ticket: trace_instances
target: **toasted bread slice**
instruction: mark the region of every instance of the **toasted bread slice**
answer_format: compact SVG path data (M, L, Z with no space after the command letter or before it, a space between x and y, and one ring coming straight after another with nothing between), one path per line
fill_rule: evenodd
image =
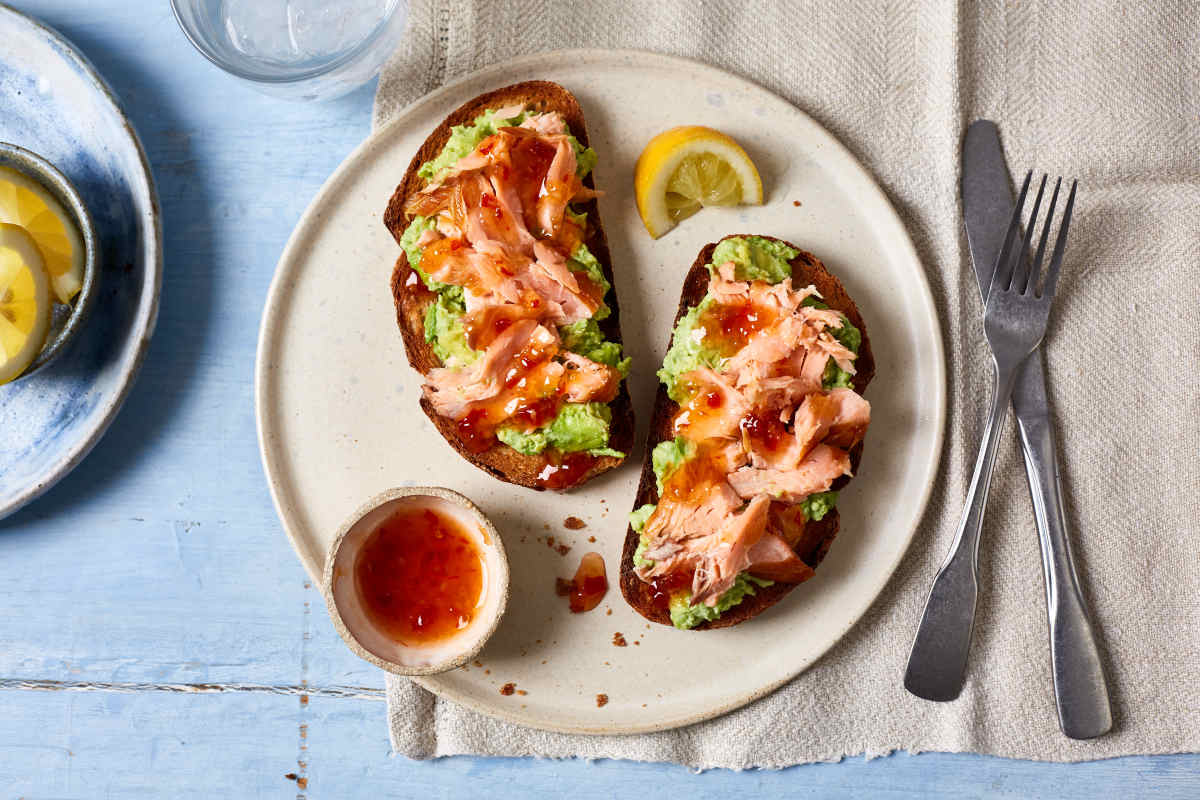
M863 334L855 365L858 373L851 380L855 390L861 394L874 375L875 366L866 327L857 307L837 278L812 254L802 251L791 262L794 287L815 285L828 306L843 313ZM647 445L647 452L633 509L659 500L651 454L657 443L673 438L671 422L680 407L668 397L666 387L659 383ZM629 526L623 547L620 571L620 583L623 596L634 609L651 621L672 625L669 610L654 603L650 586L639 578L634 571L633 556L639 542L639 534ZM760 588L714 620L702 623L690 630L701 630L728 627L752 618L780 600L799 584L777 582L770 586ZM827 553L839 528L839 515L836 507L821 520L808 522L794 550L802 560L815 569ZM703 248L685 278L675 323L706 295L710 278L707 267L717 243L711 243ZM857 470L862 451L861 443L849 451L853 469ZM835 482L834 488L838 490L850 480L848 475ZM732 234L729 238L751 234ZM800 249L789 243L782 242L795 249Z
M575 97L566 88L549 81L526 81L489 92L472 99L451 113L430 135L412 159L404 177L390 199L384 215L384 223L398 244L410 220L403 211L406 200L428 183L417 174L421 165L439 155L449 138L452 126L469 124L484 111L520 103L535 111L561 113L571 132L585 148L589 144L583 113ZM424 313L435 298L423 288L402 251L391 274L391 288L399 325L410 365L423 375L442 364L424 337ZM467 460L503 481L540 490L537 476L546 463L542 455L528 456L500 443L481 453L471 452L457 435L455 422L437 414L424 398L420 405L447 442ZM588 223L584 242L600 264L609 283L615 286L606 298L612 314L598 325L610 341L621 342L618 302L609 249L595 200L576 205L587 213ZM625 380L621 382L618 396L609 404L612 412L609 447L628 454L634 444L634 415ZM623 458L602 455L571 485L576 486L623 463ZM591 173L582 181L586 187L595 189Z

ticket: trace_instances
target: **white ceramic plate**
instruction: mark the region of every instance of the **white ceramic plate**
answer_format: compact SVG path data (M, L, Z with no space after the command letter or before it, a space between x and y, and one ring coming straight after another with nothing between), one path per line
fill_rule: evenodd
M904 228L882 191L842 145L804 113L759 87L718 70L688 61L637 52L575 51L528 57L478 73L416 102L364 143L328 180L298 225L279 263L265 309L258 351L256 394L260 447L278 513L303 563L317 580L328 545L343 519L365 499L396 484L435 484L461 491L481 506L500 530L511 557L512 596L506 618L474 666L419 680L425 688L487 714L538 728L585 733L639 732L671 728L720 714L766 694L806 668L849 630L882 589L905 552L920 517L937 467L944 421L944 362L937 319L923 270ZM534 77L557 81L576 94L585 111L592 145L601 156L596 175L602 218L610 241L625 344L635 363L630 380L643 443L658 364L665 350L683 276L704 244L734 232L771 234L813 251L842 279L866 320L879 370L867 392L874 414L860 471L841 497L842 530L815 577L748 624L699 634L650 624L625 605L614 579L642 458L637 451L626 465L569 494L539 493L500 482L466 463L445 443L419 409L420 378L407 364L387 284L398 249L380 220L387 200L426 135L462 102L490 89ZM764 207L703 211L657 242L650 239L639 221L632 194L633 164L649 137L666 128L685 123L707 123L730 133L745 147L761 170L767 198ZM603 554L613 586L601 607L575 616L554 593L554 577L570 575L588 549ZM545 544L546 535L573 547L564 558ZM587 521L585 530L567 531L562 522L571 514ZM509 681L528 694L502 696L497 689ZM629 646L613 646L615 632L621 632Z

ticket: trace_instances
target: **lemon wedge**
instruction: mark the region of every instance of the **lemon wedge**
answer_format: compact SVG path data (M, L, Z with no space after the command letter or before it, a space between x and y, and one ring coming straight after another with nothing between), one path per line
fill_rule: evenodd
M638 160L635 171L635 196L642 221L652 237L658 238L704 206L760 205L762 201L762 185L757 169L747 154L733 139L717 130L702 126L681 126L659 133L647 145Z
M50 326L52 301L50 282L41 253L34 240L22 227L0 222L0 384L7 383L17 377L33 362L45 343Z
M0 223L10 223L23 227L34 240L43 257L54 293L60 303L69 303L81 289L84 269L84 249L81 237L71 217L54 197L44 187L17 171L6 167L0 167Z

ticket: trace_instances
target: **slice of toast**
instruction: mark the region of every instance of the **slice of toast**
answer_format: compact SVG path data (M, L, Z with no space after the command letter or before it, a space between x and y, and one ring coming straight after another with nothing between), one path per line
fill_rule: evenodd
M572 133L585 148L589 143L583 113L575 97L566 88L549 81L527 81L485 93L456 108L429 136L410 162L405 176L392 195L384 215L384 223L398 243L410 221L403 209L406 200L428 183L417 174L422 164L438 156L449 138L452 126L469 124L485 110L520 104L536 111L560 113ZM399 325L410 365L423 375L442 364L423 335L426 308L435 300L429 292L409 290L410 278L420 283L407 261L407 257L402 251L391 274L391 289ZM480 454L471 452L457 435L455 422L437 414L424 397L420 405L447 442L467 460L503 481L540 490L536 477L546 464L543 455L527 456L499 442ZM610 341L621 342L618 304L610 254L595 199L575 206L586 212L588 221L584 242L600 264L609 283L614 285L606 298L612 315L597 324ZM625 380L621 381L618 396L609 404L612 411L609 447L628 454L634 444L634 415ZM602 455L573 485L577 486L623 462L623 458ZM591 173L582 181L586 187L595 189Z
M855 365L858 373L851 380L854 390L861 394L874 375L875 366L866 327L857 307L837 278L812 254L802 251L791 262L794 287L815 286L829 307L843 313L863 334ZM672 419L680 407L667 396L666 386L659 383L648 439L646 456L633 509L659 500L651 456L654 447L660 442L672 439ZM669 610L653 603L651 586L640 579L634 571L633 556L639 542L639 534L629 526L623 547L620 571L620 583L623 596L634 609L651 621L672 625ZM756 587L756 594L747 596L738 604L724 612L717 619L701 623L690 630L701 630L728 627L752 618L780 600L799 584L777 582L767 587ZM839 528L839 514L835 507L819 521L808 522L794 552L814 570L827 553ZM706 295L710 278L707 266L718 243L711 243L703 248L685 278L675 323ZM852 466L856 471L862 452L862 442L850 451ZM846 475L834 483L834 489L839 489L850 480ZM726 238L751 234L734 234Z

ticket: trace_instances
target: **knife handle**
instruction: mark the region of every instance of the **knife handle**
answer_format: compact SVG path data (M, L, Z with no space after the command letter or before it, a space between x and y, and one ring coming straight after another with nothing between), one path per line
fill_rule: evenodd
M1089 614L1082 595L1072 556L1064 510L1053 436L1047 415L1018 418L1029 485L1038 529L1044 572L1054 687L1060 726L1064 734L1073 739L1090 739L1107 733L1112 727L1111 708L1107 685ZM1036 353L1027 363L1040 365L1041 355Z
M963 687L974 622L978 593L977 570L979 542L1000 434L1009 405L1018 365L995 363L995 384L992 409L985 426L973 477L968 489L963 516L950 550L932 585L910 653L903 681L907 692L924 699L943 702L957 698Z

